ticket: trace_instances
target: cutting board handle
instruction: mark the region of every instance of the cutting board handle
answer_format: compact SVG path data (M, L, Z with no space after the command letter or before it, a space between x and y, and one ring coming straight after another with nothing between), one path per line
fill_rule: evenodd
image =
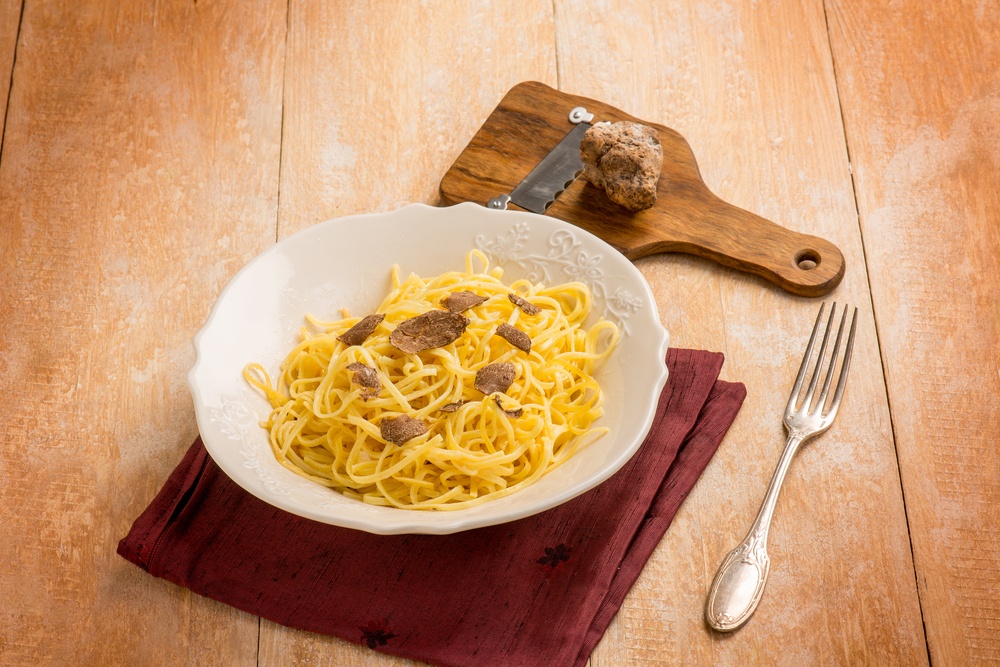
M673 197L669 208L657 206L638 215L652 219L649 225L642 225L649 232L649 240L622 250L631 260L660 252L684 252L707 258L729 267L760 276L797 295L812 297L825 295L839 283L845 272L845 260L840 250L832 243L822 238L794 231L726 202L703 187L692 193L691 207L683 206L685 198Z

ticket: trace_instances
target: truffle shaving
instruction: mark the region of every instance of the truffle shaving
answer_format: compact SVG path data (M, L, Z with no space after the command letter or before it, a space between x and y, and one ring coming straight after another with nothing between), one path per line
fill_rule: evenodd
M359 362L348 364L347 370L352 371L351 382L362 388L361 395L362 399L366 400L374 398L381 392L382 386L381 382L375 369Z
M397 445L401 445L411 439L426 433L428 429L424 422L410 417L406 415L400 415L399 417L391 418L384 418L380 423L380 432L383 439Z
M390 342L399 350L409 353L417 353L424 350L441 347L449 344L458 339L469 324L469 320L459 314L449 311L433 310L416 317L403 321L390 335Z
M501 323L497 328L496 333L505 339L514 346L528 354L531 350L531 341L529 336L524 332L506 323Z
M365 317L353 326L347 331L336 338L338 340L349 346L361 345L374 331L384 318L385 314L373 314Z
M527 301L523 298L513 293L508 294L508 298L524 312L529 315L535 315L541 312L541 308Z
M499 394L495 394L493 397L497 405L501 410L504 414L511 418L518 418L522 416L524 411L523 407L519 407L515 409L506 409L501 402Z
M460 313L468 309L479 305L488 300L489 297L477 295L468 291L460 291L449 294L440 303L451 312Z
M475 388L484 394L503 393L508 389L513 382L516 374L516 369L513 363L506 362L498 362L483 367L477 372L474 384Z
M459 410L467 401L461 400L461 401L449 403L439 408L439 411L449 413L455 412Z

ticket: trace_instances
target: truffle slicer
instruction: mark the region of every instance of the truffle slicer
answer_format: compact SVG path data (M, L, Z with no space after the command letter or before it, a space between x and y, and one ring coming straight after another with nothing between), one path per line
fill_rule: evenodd
M833 243L819 237L794 231L719 199L703 182L693 152L684 137L668 127L636 118L599 101L564 93L537 82L522 82L509 91L443 177L440 186L441 203L478 202L502 209L510 205L563 219L597 235L632 260L656 253L683 252L713 260L725 266L761 277L794 294L811 297L826 295L838 285L846 270L843 255ZM603 191L576 177L584 169L579 157L579 142L595 117L603 121L634 121L657 129L664 156L655 206L635 214L611 201Z
M511 192L492 198L486 203L486 207L506 210L508 204L512 203L531 212L542 214L551 206L563 191L571 185L585 169L580 154L580 145L586 131L592 127L593 114L588 113L584 107L576 107L568 114L569 121L575 125L563 138Z

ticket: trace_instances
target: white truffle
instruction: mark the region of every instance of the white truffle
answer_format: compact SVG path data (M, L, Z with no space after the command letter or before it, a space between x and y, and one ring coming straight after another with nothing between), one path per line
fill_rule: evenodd
M663 152L655 129L639 123L629 122L618 122L610 124L600 123L587 130L579 148L584 165L584 177L595 186L603 189L611 200L634 212L652 207L656 201L656 190L662 166Z

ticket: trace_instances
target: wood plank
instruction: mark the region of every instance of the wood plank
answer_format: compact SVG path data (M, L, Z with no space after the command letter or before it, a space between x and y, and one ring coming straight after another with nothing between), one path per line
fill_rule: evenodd
M19 29L22 4L21 0L0 0L0 138L3 137L9 92Z
M1000 169L1000 77L1000 16L994 4L968 1L928 3L911 0L888 4L849 0L830 0L830 30L875 305L930 654L934 664L994 664L1000 660L1000 535L1000 463L995 448L1000 420L1000 318L996 290L1000 280L1000 231L997 174Z
M290 7L279 230L282 237L323 220L347 214L390 210L410 202L437 203L439 180L507 90L522 80L538 80L554 86L556 77L552 5L546 0L523 0L516 2L465 3L458 0L435 4L433 13L414 3L397 4L390 13L376 3L314 3L295 0ZM296 631L266 621L262 623L259 664L364 665L409 664L401 660L334 638Z
M166 478L197 433L184 376L193 362L192 338L226 280L250 258L274 242L277 207L285 6L278 0L248 6L240 1L202 3L28 2L25 8L0 171L0 255L5 278L0 304L0 367L5 378L17 381L0 408L0 526L1 644L7 664L255 664L259 620L147 575L115 554L117 543Z
M656 256L636 262L653 287L665 323L676 346L721 350L728 356L722 376L746 382L749 396L732 431L684 506L591 660L596 665L730 664L923 664L926 656L886 398L831 59L822 2L757 3L751 0L707 4L695 0L669 3L617 3L614 12L557 2L560 89L605 101L629 113L672 127L689 140L707 185L723 199L796 230L829 239L845 253L848 272L831 297L859 305L861 313L855 361L841 414L831 430L804 448L793 463L778 505L770 540L771 578L755 617L734 635L715 635L703 622L705 598L718 564L749 528L784 443L781 415L819 302L787 295L764 282L685 256Z
M506 91L519 81L533 79L555 85L554 39L550 4L539 0L521 0L515 3L464 3L455 0L435 6L433 14L416 5L399 6L388 12L375 3L322 6L292 1L290 12L289 60L285 86L285 129L282 166L280 236L323 220L352 213L390 210L412 202L437 203L440 178Z

